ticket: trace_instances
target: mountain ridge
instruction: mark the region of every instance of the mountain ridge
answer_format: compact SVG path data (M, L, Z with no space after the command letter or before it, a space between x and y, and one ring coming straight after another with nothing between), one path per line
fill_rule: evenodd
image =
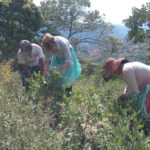
M130 29L125 26L126 25L118 24L113 24L114 27L112 35L115 37L119 38L120 40L124 40L125 39L127 34L129 30Z

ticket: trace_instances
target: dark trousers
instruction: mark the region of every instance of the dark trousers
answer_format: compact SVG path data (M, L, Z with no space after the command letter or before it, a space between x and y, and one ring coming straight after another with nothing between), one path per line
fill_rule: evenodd
M25 88L27 92L29 89L29 84L26 80L26 78L30 78L28 74L25 73L21 65L19 65L19 71L21 76L22 82L22 84ZM37 65L32 67L27 67L29 70L31 74L38 73L40 70L39 66Z
M72 86L69 87L65 89L67 96L67 97L71 96L72 88Z

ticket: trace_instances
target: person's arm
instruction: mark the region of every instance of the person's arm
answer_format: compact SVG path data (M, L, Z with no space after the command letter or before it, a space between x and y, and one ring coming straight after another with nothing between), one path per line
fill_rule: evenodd
M65 62L67 63L63 63L65 64L57 70L57 72L61 72L63 69L67 68L70 64L70 62Z
M42 75L43 75L44 67L43 58L40 58L39 61L40 73Z
M49 67L51 60L52 55L51 52L47 51L45 51L45 55L44 64L44 73L48 76L50 76L49 69Z
M38 57L38 61L40 69L40 74L43 75L44 67L44 61L43 60L45 56L44 55L42 48L39 46L37 47L36 48L36 52Z
M20 64L22 67L25 73L30 77L32 76L29 70L25 64Z
M44 63L44 73L48 76L50 76L49 71L50 60L45 60Z
M123 70L122 74L122 78L125 82L127 84L122 95L120 97L119 95L118 101L124 100L130 97L130 96L135 94L139 92L139 90L137 82L135 75L135 74L134 70L130 69L125 69L127 70Z

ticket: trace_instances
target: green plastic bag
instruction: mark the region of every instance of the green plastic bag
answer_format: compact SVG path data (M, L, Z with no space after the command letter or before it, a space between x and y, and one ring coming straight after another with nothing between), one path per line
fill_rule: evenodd
M137 102L138 104L136 107L135 105L136 109L140 109L142 117L146 119L149 119L150 117L147 112L146 109L145 105L146 99L146 97L150 90L150 84L147 84L145 89L141 91L133 96L132 95L132 100L133 102Z
M71 86L76 79L80 76L82 70L81 67L80 63L79 63L75 53L72 47L70 47L70 51L72 59L72 63L66 68L61 71L61 73L63 77L63 83L64 85L69 87L70 86ZM51 62L49 70L52 71L53 69L57 69L56 70L64 65L65 61L65 58L60 58L53 56L52 57Z

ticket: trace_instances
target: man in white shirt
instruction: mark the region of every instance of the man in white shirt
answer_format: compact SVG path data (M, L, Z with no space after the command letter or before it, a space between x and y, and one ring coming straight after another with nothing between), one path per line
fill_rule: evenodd
M18 62L19 66L22 79L22 83L26 88L27 91L28 89L28 84L25 80L25 78L29 78L32 77L32 76L34 72L38 72L40 71L41 76L43 73L43 64L44 54L42 49L39 45L32 43L32 45L29 41L25 40L21 40L19 44L20 50L19 48L18 55Z

